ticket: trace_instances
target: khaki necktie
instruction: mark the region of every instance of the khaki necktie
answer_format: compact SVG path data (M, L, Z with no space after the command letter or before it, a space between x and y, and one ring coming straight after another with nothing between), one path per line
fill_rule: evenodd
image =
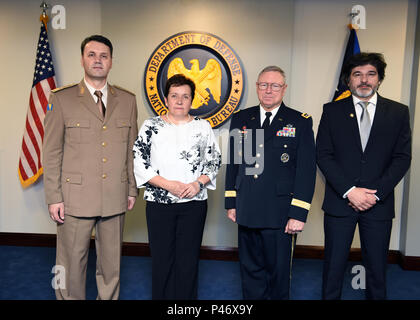
M367 110L367 107L369 102L365 101L360 101L359 104L362 108L362 111L360 119L360 126L359 128L362 147L363 151L365 150L366 145L369 138L371 127L371 122L369 114Z
M106 109L104 104L102 100L102 95L103 95L101 91L97 90L93 93L98 97L97 105L99 109L99 110L103 117L105 117L105 115Z

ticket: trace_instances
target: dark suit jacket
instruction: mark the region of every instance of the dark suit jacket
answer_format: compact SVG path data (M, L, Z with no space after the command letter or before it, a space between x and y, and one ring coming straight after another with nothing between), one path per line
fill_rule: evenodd
M405 174L409 167L411 160L411 134L408 107L397 102L378 96L375 114L368 142L363 153L362 149L356 113L353 103L352 96L339 101L325 104L317 135L317 163L326 179L325 196L322 209L327 213L336 216L346 216L354 212L352 208L348 206L348 200L342 197L352 186L376 189L380 201L373 207L365 212L368 217L379 220L390 219L394 218L394 188Z
M284 228L289 218L293 218L305 222L313 195L316 175L316 162L314 136L312 128L312 118L282 104L270 126L264 133L264 141L256 141L256 129L261 129L259 106L248 108L233 115L230 128L231 132L241 132L239 141L230 140L230 158L227 167L226 178L225 209L236 208L237 223L244 226L254 228ZM248 145L252 146L252 154L256 160L247 164L245 158L248 151L243 147ZM246 170L257 167L263 171L257 174L247 174ZM234 164L235 155L239 155L240 163ZM248 142L252 135L252 144ZM289 127L289 131L284 129Z

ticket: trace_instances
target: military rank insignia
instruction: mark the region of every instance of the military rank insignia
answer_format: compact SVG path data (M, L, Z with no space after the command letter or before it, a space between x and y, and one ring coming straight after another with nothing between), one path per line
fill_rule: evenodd
M47 107L47 111L52 111L53 107L53 104L48 104Z
M278 131L276 135L278 136L287 137L295 137L296 132L296 128L295 128L290 124L289 124L285 127L283 127L283 129Z

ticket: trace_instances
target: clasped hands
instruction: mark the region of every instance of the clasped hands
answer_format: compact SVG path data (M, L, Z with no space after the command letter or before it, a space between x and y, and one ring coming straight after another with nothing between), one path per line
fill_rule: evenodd
M172 194L176 196L181 199L186 198L193 198L198 192L199 194L200 188L198 182L196 181L189 183L183 183L179 181L169 181L167 186L167 190Z
M347 196L347 197L349 201L349 206L351 206L354 210L358 212L361 211L365 211L369 209L375 205L377 201L375 194L378 190L374 190L365 188L362 188L356 187L350 191Z

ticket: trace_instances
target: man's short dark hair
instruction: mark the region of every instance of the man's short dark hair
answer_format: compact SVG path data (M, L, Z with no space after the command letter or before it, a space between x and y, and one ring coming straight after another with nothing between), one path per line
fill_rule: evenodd
M192 100L194 100L195 92L195 85L193 81L182 74L176 74L167 80L165 87L164 95L167 99L168 97L169 91L171 87L178 87L183 85L187 85L190 87Z
M379 53L372 53L362 52L352 56L347 60L343 66L341 77L341 81L346 85L349 83L350 77L352 71L355 67L367 65L369 64L375 67L378 73L379 82L383 80L385 76L385 69L387 65L384 59L383 54Z
M112 58L113 52L113 47L111 41L107 38L101 35L92 35L86 38L85 38L81 44L81 54L83 55L86 44L92 41L94 41L102 43L109 47L111 56Z

